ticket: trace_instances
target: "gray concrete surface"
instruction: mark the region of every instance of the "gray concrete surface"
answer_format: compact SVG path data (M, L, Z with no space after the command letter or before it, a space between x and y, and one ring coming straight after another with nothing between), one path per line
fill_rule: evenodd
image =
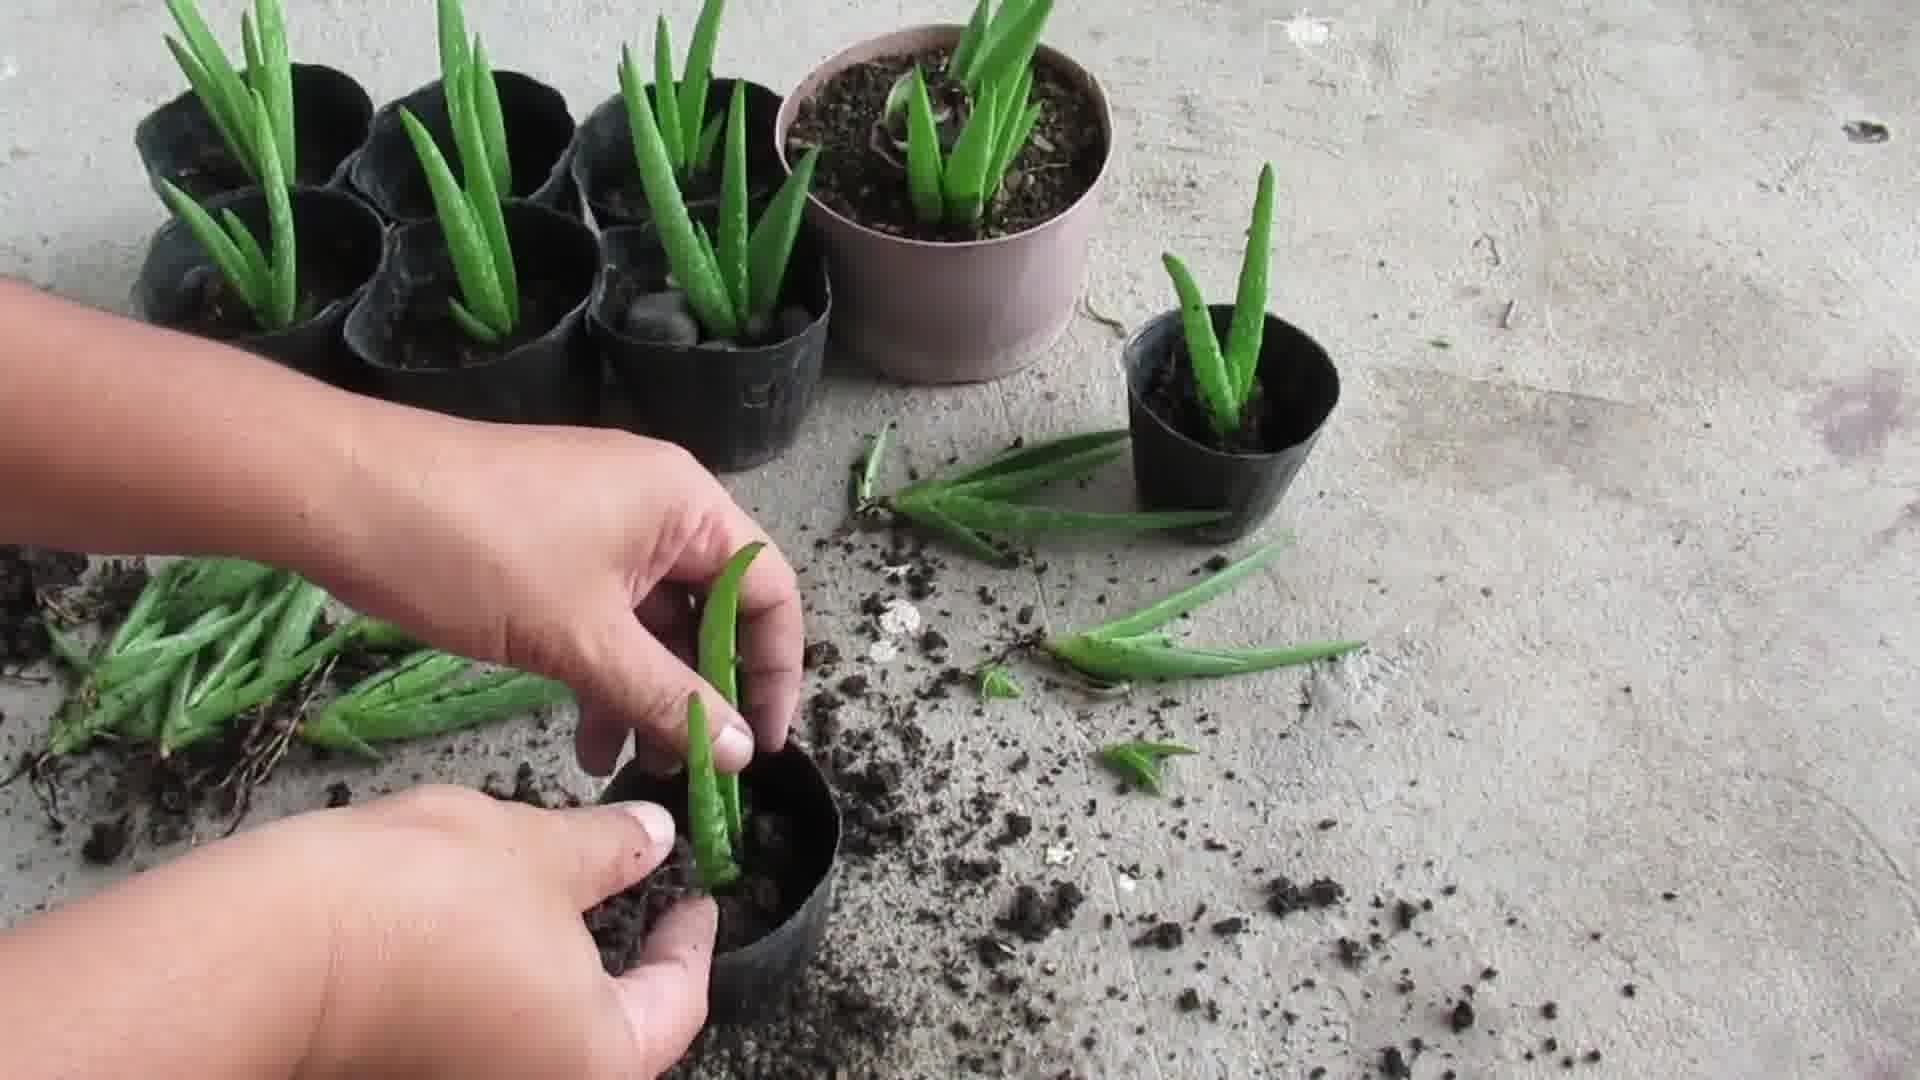
M1204 749L1174 767L1169 803L1116 796L1088 759L1098 742L1145 729L1155 695L1101 703L1030 683L1027 700L982 711L963 694L919 708L926 764L902 785L926 819L916 843L852 865L831 945L836 971L911 1016L873 1056L839 1063L848 1076L957 1076L970 1059L988 1076L1205 1077L1375 1076L1384 1046L1423 1040L1412 1075L1513 1076L1593 1077L1920 1078L1920 743L1915 733L1920 465L1910 313L1920 290L1916 35L1897 0L1810 5L1701 0L1545 5L1508 0L1364 0L1320 10L1233 0L1155 4L1062 5L1049 36L1105 79L1125 129L1088 299L1130 326L1170 304L1158 253L1174 244L1216 294L1229 290L1258 162L1279 167L1274 306L1325 339L1343 367L1346 396L1283 515L1300 543L1254 587L1196 616L1192 632L1231 641L1364 635L1369 651L1330 668L1170 690L1162 728ZM91 303L123 309L142 242L162 218L130 148L135 117L176 90L161 4L17 0L0 13L0 268ZM843 468L861 433L893 415L916 463L1121 417L1113 332L1083 318L1044 366L995 387L913 392L838 379L791 458L731 483L803 563L815 632L855 650L859 599L887 586L872 557L813 547L840 523ZM1082 541L1049 547L1045 575L948 568L924 611L967 664L990 649L1001 621L973 598L982 583L1062 627L1181 579L1206 553L1149 540L1117 550ZM653 10L575 0L529 20L522 5L471 0L469 17L500 63L551 78L582 114L612 89L620 41L646 43ZM868 31L962 13L963 4L824 1L730 12L721 63L785 89L828 52ZM290 3L298 56L348 67L383 100L432 77L431 4ZM336 778L367 792L423 776L475 784L529 756L585 794L557 738L518 728L401 755L383 769L289 765L256 814L311 808ZM86 869L25 786L0 791L0 909L10 918L128 871ZM1089 897L1070 927L984 971L971 947L1020 882L1075 881ZM940 860L983 855L1003 810L1036 822L984 888L948 884ZM1278 874L1343 882L1346 904L1280 919L1263 910L1263 885ZM0 686L0 747L13 756L38 732L51 689ZM872 729L924 676L858 659L896 703L849 705L845 725ZM1189 921L1179 949L1135 947L1144 919ZM1856 119L1890 124L1890 141L1857 144L1842 129ZM1475 987L1469 1030L1447 1023L1464 984ZM1250 918L1247 934L1219 939L1207 925L1234 913ZM1383 936L1354 969L1334 944ZM103 789L98 780L67 794L69 818ZM239 7L220 1L207 11L228 38ZM1401 933L1390 907L1433 902ZM989 828L969 839L964 817L984 805ZM1052 1018L1028 1032L1020 1002ZM696 4L663 5L686 28Z

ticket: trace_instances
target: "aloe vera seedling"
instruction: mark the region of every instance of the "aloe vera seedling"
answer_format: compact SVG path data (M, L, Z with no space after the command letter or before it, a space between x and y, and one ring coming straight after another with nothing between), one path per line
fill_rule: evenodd
M697 320L710 338L753 340L765 334L778 304L819 152L811 148L796 165L759 218L749 228L746 144L745 85L736 81L727 114L717 237L690 218L675 170L671 146L646 98L631 48L624 48L619 72L639 174L669 266Z
M170 180L160 180L163 196L186 224L261 329L270 332L284 329L305 315L298 302L297 247L288 179L277 154L267 154L258 159L262 175L260 186L268 209L268 243L264 247L231 207L223 209L218 220ZM236 122L247 124L263 144L272 138L270 107L258 91L248 91L250 107L244 117Z
M283 12L279 0L255 0L252 11L242 13L241 24L245 72L236 71L191 0L166 0L184 42L169 35L166 44L235 160L257 184L268 182L265 157L275 157L281 177L296 176L295 127L291 67ZM269 121L263 133L255 119L255 97L265 103Z
M1131 741L1106 745L1098 753L1102 764L1138 789L1157 795L1162 792L1162 764L1167 758L1198 753L1192 748L1176 743L1148 741Z
M377 743L439 735L497 722L569 700L571 695L564 683L510 668L484 668L469 659L434 649L418 650L391 667L369 676L301 720L295 732L307 742L377 760L381 757Z
M1196 583L1142 608L1089 629L1046 637L1039 647L1065 666L1099 683L1115 686L1144 681L1246 674L1334 657L1359 649L1365 642L1354 640L1330 640L1288 646L1235 649L1197 648L1175 645L1171 636L1157 629L1165 623L1192 610L1235 585L1276 555L1286 542L1274 540Z
M676 184L683 184L707 170L721 138L725 117L717 113L709 118L706 114L711 72L724 0L706 0L696 21L679 80L674 75L670 27L664 12L657 17L654 41L654 68L651 94L636 85L629 90L622 79L628 110L645 109L661 137L662 150Z
M1052 0L1004 0L989 18L989 0L980 0L948 64L946 73L965 90L964 116L956 117L953 110L935 110L924 71L916 64L890 91L882 123L890 126L905 111L905 148L909 192L915 215L926 224L977 225L1000 192L1010 165L1026 143L1041 112L1041 104L1031 100L1033 78L1031 60L1052 7Z
M1023 689L1006 667L998 664L991 664L980 669L976 675L976 686L980 696L988 700L1005 699L1019 699L1023 694Z
M1010 563L1011 554L988 539L994 533L1172 529L1213 522L1224 515L1217 511L1164 511L1114 512L1047 507L1015 500L1042 486L1080 477L1123 453L1130 432L1123 428L1065 436L1009 449L990 458L914 482L884 498L871 498L863 512L890 512L947 539L961 550L987 562ZM876 437L860 469L870 489L878 468L876 451L885 445Z
M726 804L713 761L705 707L698 693L689 695L687 733L689 741L687 760L689 836L694 855L696 876L701 887L710 891L722 888L738 880L742 871L735 860Z
M733 554L708 590L697 635L697 660L700 673L721 695L728 705L738 709L740 705L737 669L737 614L743 577L766 544L756 541L746 545ZM745 816L738 774L726 774L715 777L726 832L734 847L742 843Z
M1274 174L1270 162L1261 168L1228 336L1224 349L1217 336L1207 302L1183 262L1172 252L1163 254L1163 262L1175 289L1181 310L1184 338L1196 388L1215 431L1224 439L1240 430L1259 364L1265 330Z
M506 224L503 199L510 190L511 177L496 82L484 48L477 35L467 48L458 47L458 7L443 0L441 11L442 86L465 187L460 184L430 132L409 109L402 107L399 115L426 175L461 293L448 299L453 320L475 341L490 345L512 334L520 319L518 276Z

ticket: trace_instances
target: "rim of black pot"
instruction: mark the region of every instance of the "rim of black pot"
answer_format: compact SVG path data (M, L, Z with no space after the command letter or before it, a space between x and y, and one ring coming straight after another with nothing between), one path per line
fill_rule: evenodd
M406 162L405 170L420 172L423 191L427 189L425 176L398 112L404 106L419 113L429 99L444 102L443 78L435 78L380 106L370 118L363 141L346 159L341 179L386 218L401 226L435 218L430 195L421 213L403 215L389 205L369 176L378 163L372 153L380 139L393 139L392 153ZM565 121L565 140L556 140L557 149L540 182L524 194L514 194L506 201L542 204L555 200L574 208L579 204L578 194L556 189L556 185L572 186L571 164L579 126L564 94L554 85L534 75L514 69L495 68L493 74L503 94L510 85L544 98ZM450 140L440 147L457 179L459 173L458 156ZM512 145L525 143L514 138L514 127L509 126L510 162Z
M792 911L762 937L737 949L716 953L715 960L749 964L763 954L772 951L774 939L793 924L824 890L831 887L841 859L844 836L841 806L819 762L792 738L776 752L758 752L740 776L746 792L750 811L755 771L764 771L772 760L794 769L821 800L822 820L817 823L828 830L824 845L824 866ZM664 777L648 773L636 759L620 769L607 784L597 801L602 804L637 800L658 802L673 814L677 823L685 823L685 771ZM661 796L649 798L648 791L673 791L671 799Z
M1342 390L1340 374L1327 349L1312 335L1270 311L1265 314L1266 324L1262 339L1262 367L1268 350L1275 347L1276 330L1291 346L1302 351L1304 361L1318 378L1325 380L1326 403L1312 423L1272 450L1251 453L1223 450L1206 445L1178 427L1141 394L1140 378L1157 364L1173 362L1148 351L1153 339L1166 335L1174 342L1183 342L1183 312L1177 308L1163 312L1137 326L1124 341L1119 352L1119 364L1131 403L1170 434L1203 454L1242 461L1272 459L1316 439L1338 404ZM1216 333L1224 345L1234 309L1230 302L1207 305L1215 323Z
M325 181L300 185L315 188L335 186L343 177L345 169L364 142L376 113L376 107L364 84L349 72L328 64L294 61L289 64L295 85L296 119L296 143L308 128L299 124L298 110L302 102L312 100L312 89L300 86L303 81L318 81L329 84L352 111L352 139L342 139L345 150L329 169ZM152 165L153 160L161 154L162 128L177 115L196 110L205 113L197 91L189 87L146 113L136 125L133 138L136 152L155 189L164 173ZM220 135L208 120L209 133L217 140ZM250 184L225 191L244 190Z
M301 203L318 201L334 204L366 221L371 228L377 254L371 267L349 293L328 302L306 319L279 331L266 331L229 339L223 339L224 343L242 346L263 342L338 315L341 309L357 303L384 264L389 231L375 210L351 193L327 185L302 185L289 190L289 200L293 207L296 235L299 227ZM137 315L144 321L154 322L143 295L148 261L155 257L162 240L185 234L197 243L186 220L176 215L171 217L152 234L147 245L147 255L136 281L134 307ZM203 201L200 205L217 219L222 210L254 200L265 203L265 196L259 187L245 187L224 192Z
M576 127L570 168L572 179L581 199L601 229L636 226L643 221L609 210L604 196L611 179L607 174L614 166L601 164L598 154L611 142L623 152L619 169L637 172L624 94L616 91L598 103ZM757 139L750 129L746 145L750 177L759 165L769 191L777 188L787 174L783 163L770 141L783 101L782 96L768 85L740 76L714 76L709 86L706 115L728 108L733 84L746 86L749 128L763 109L767 139ZM715 151L716 164L724 153L724 141ZM648 82L644 88L650 96L653 83ZM713 201L701 198L696 204Z

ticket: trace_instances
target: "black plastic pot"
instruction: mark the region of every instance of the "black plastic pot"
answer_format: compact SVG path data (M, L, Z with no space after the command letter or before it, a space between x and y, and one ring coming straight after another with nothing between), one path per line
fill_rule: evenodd
M598 412L599 367L583 321L599 263L595 237L583 221L531 203L515 201L504 207L520 285L521 326L509 340L494 346L476 343L453 321L448 302L459 290L443 230L436 219L391 228L380 266L365 295L345 321L345 342L366 370L367 392L385 399L475 420L568 425L591 425Z
M599 228L646 224L653 219L639 179L624 96L615 93L595 108L578 128L572 160L572 177ZM770 88L746 79L715 78L708 89L706 117L725 117L736 81L745 85L746 143L749 202L764 203L786 178L774 133L783 98ZM692 214L718 205L725 136L712 154L711 167L684 186L683 196Z
M667 291L668 264L652 226L623 226L600 233L601 270L588 313L589 327L607 372L602 423L679 444L714 472L743 472L775 459L793 445L815 399L824 363L832 301L826 261L811 227L801 225L791 256L774 322L761 344L741 348L698 341L701 331L678 292Z
M790 822L789 874L779 882L786 917L770 933L744 946L715 954L709 984L709 1022L719 1024L755 1023L774 1015L817 953L825 934L834 900L841 833L839 810L827 780L810 756L791 741L779 753L758 753L741 775L742 795L749 816L764 812L780 814ZM673 813L679 837L688 835L687 786L684 772L673 777L657 777L630 763L615 776L599 799L602 803L651 800Z
M233 156L197 95L189 89L146 115L135 128L135 147L157 196L161 191L160 180L168 180L197 200L253 186L255 182ZM339 183L345 162L366 137L375 107L363 86L350 75L322 64L291 64L295 118L296 186L327 186Z
M154 234L136 282L134 302L142 318L153 324L228 343L346 389L360 389L357 365L345 348L341 328L377 270L382 257L384 228L377 214L353 195L336 189L308 187L291 192L297 254L296 278L301 304L313 314L284 330L264 333L183 218L174 217ZM201 204L216 218L231 209L265 247L270 244L267 201L257 187L215 196Z
M346 180L390 222L407 223L430 219L436 214L430 187L399 112L404 107L411 111L433 137L457 179L462 175L441 80L436 80L384 106L373 117L365 141L347 165ZM576 125L564 96L552 86L519 72L499 70L494 72L509 149L512 183L508 198L528 201L577 218L582 207L569 168Z
M1314 446L1341 393L1339 375L1326 350L1303 331L1271 314L1266 317L1254 399L1247 406L1256 418L1252 444L1222 449L1205 418L1192 382L1179 310L1163 313L1136 330L1122 348L1122 364L1128 387L1132 462L1140 502L1150 510L1225 510L1228 518L1180 531L1191 540L1211 544L1231 543L1256 530L1271 517ZM1230 303L1209 306L1217 334L1224 343L1233 314Z

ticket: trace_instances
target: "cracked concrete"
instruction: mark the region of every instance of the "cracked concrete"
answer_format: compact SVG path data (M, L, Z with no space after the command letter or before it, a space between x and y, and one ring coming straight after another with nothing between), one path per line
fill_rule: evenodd
M970 840L929 825L919 854L881 853L850 876L834 933L835 960L918 1020L849 1075L1166 1077L1375 1076L1391 1043L1419 1076L1576 1076L1910 1080L1920 1076L1920 742L1915 737L1919 469L1910 299L1920 292L1913 20L1896 0L1805 6L1701 0L1546 6L1510 0L1366 0L1319 12L1231 0L1161 4L1062 5L1048 36L1106 81L1123 133L1087 301L1130 326L1171 304L1158 253L1174 246L1213 293L1229 290L1259 161L1278 167L1273 306L1329 345L1346 380L1342 403L1281 516L1300 542L1254 585L1197 613L1190 632L1229 641L1364 635L1371 649L1335 666L1169 690L1162 726L1149 727L1145 699L1089 702L1025 674L1027 698L979 710L963 694L919 706L925 770L952 773L946 791L910 793L932 820L982 787L1034 820L1034 835L1000 851L1002 879L970 893L923 869ZM123 311L142 244L162 218L131 149L136 116L176 91L163 5L17 0L0 14L0 270ZM863 432L897 416L903 455L923 466L1027 436L1121 422L1113 331L1084 317L1039 368L992 387L910 391L837 375L793 456L731 483L803 565L816 635L854 644L861 598L887 583L824 539L840 524L844 469ZM1149 540L1116 551L1081 540L1044 548L1045 575L948 568L924 609L963 665L989 652L1004 618L970 598L982 583L1061 628L1170 587L1209 553ZM500 66L530 70L565 90L578 117L612 90L620 41L646 42L654 11L576 0L542 9L469 0ZM955 4L829 1L731 10L719 63L784 90L833 49L871 30L965 15ZM432 77L432 6L310 0L289 4L297 57L345 67L383 101ZM265 813L313 808L342 774L361 792L425 777L475 784L529 756L586 794L556 740L517 728L401 754L381 769L302 765L277 779ZM1016 950L1022 990L1052 1021L1033 1032L1008 1020L966 951L1018 882L1078 881L1090 896L1069 928ZM78 829L52 834L30 790L0 790L0 910L9 918L127 872L81 865ZM1168 803L1116 796L1088 760L1096 744L1156 729L1202 747L1171 770ZM1345 905L1278 918L1263 911L1262 886L1280 874L1342 882ZM28 747L54 698L47 686L0 685L0 750ZM1143 917L1188 923L1180 949L1133 948ZM1433 903L1403 932L1390 915L1399 899ZM1851 140L1848 123L1886 123L1887 142ZM1473 1024L1450 1030L1465 984L1473 985ZM227 38L238 6L219 1L208 16ZM1244 914L1248 932L1221 939L1207 925ZM841 717L854 730L885 712L854 704ZM1345 935L1364 953L1350 970L1335 953ZM909 697L903 660L880 685ZM961 970L967 993L941 988L940 970ZM674 0L663 9L688 26L696 4ZM1072 865L1047 866L1045 848L1066 844ZM910 915L951 901L933 926ZM1218 1007L1181 1010L1183 989Z

